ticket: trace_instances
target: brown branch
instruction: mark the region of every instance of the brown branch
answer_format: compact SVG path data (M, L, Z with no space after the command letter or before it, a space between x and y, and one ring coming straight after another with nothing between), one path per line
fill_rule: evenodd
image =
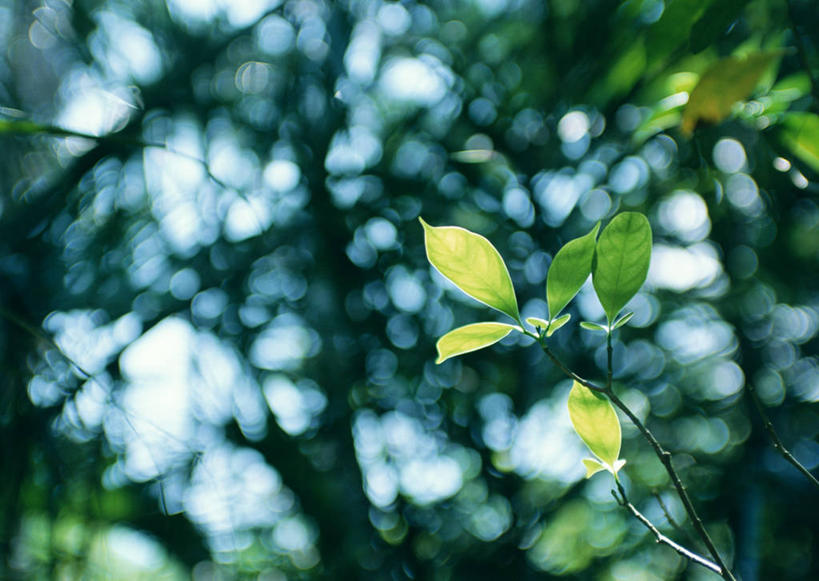
M782 443L771 421L768 416L760 399L753 385L749 383L747 389L763 422L763 424L772 442L773 446L783 457L786 460L799 470L813 485L819 488L819 480L803 465L796 459L793 455Z
M715 563L677 543L659 531L648 518L643 515L628 499L624 489L619 480L615 480L620 496L619 498L613 489L612 494L617 502L625 508L653 534L657 543L667 545L683 557L708 569L715 573L724 577L724 573L725 569Z

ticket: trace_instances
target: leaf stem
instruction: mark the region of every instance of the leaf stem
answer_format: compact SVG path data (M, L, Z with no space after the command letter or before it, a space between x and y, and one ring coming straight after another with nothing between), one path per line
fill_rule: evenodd
M768 416L760 399L753 385L749 383L747 388L762 420L765 428L771 439L773 446L783 457L786 460L799 470L813 485L819 488L819 480L803 465L796 459L793 455L782 443L771 421Z
M620 496L618 497L616 492L612 489L612 494L617 502L624 507L654 535L657 543L664 544L670 547L682 556L710 570L715 573L724 577L723 571L726 570L719 565L692 551L674 541L659 531L650 520L646 517L629 501L624 488L619 480L615 480Z

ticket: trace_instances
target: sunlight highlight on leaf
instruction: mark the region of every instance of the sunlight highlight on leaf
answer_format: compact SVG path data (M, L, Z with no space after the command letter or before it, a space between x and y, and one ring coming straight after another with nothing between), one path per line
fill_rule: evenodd
M515 330L521 331L520 327L496 322L481 322L467 325L453 330L441 337L436 344L438 352L437 365L452 357L487 347L501 340Z
M607 398L591 390L575 381L568 399L568 407L571 421L575 430L594 455L609 467L613 469L618 459L621 443L621 430L619 420L613 407Z
M424 229L426 253L431 264L443 275L469 296L508 315L517 321L520 317L517 303L510 275L502 258L493 245L484 237L459 227L433 227L419 218Z

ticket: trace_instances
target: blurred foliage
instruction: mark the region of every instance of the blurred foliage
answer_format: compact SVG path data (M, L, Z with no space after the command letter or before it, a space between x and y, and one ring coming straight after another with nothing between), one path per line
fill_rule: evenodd
M526 338L511 336L489 349L435 365L434 341L450 328L476 320L476 306L428 267L419 221L468 228L490 238L507 261L523 317L547 318L545 276L556 248L624 209L644 212L651 222L655 244L647 285L626 307L636 315L619 333L614 350L617 390L669 450L716 543L743 580L819 578L816 489L773 450L744 388L754 385L784 443L810 471L819 467L819 287L818 120L819 24L812 0L549 0L343 0L140 0L6 0L0 3L0 463L0 577L11 579L515 579L713 579L660 545L613 500L608 474L584 481L583 444L573 435L565 406L571 385ZM665 533L701 551L660 463L629 423L623 420L622 478L634 503ZM591 379L605 373L604 337L578 329L576 320L602 321L603 311L587 284L568 308L573 320L549 340L566 363Z

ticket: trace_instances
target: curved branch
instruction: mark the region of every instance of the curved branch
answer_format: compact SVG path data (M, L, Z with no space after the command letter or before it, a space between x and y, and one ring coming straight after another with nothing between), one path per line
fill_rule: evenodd
M772 442L773 446L783 457L786 460L799 470L813 485L819 488L819 480L803 465L796 459L793 455L782 443L760 400L755 388L752 384L747 384L747 391L749 392Z
M625 508L647 528L655 537L657 543L667 545L685 558L706 568L719 575L724 576L722 567L715 563L677 543L659 531L648 518L643 515L628 499L622 484L617 480L615 480L620 496L619 498L613 489L612 494L617 502Z

